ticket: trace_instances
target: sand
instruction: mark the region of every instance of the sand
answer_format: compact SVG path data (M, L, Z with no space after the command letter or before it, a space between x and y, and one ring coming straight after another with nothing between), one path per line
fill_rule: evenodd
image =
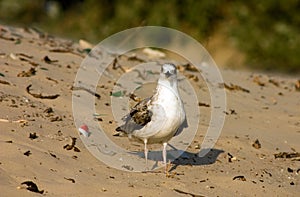
M0 119L0 184L1 196L151 196L298 196L300 192L300 159L299 155L300 147L300 92L297 88L297 82L300 78L255 72L220 69L226 85L227 102L226 119L221 135L211 152L201 159L196 156L209 123L210 107L209 93L200 76L198 81L190 77L191 84L198 88L197 93L200 99L201 105L197 106L201 112L199 130L183 157L179 158L173 162L170 176L166 177L162 169L147 173L122 171L106 165L91 154L80 140L78 131L74 124L72 110L72 87L78 69L83 59L87 55L77 42L53 37L45 33L28 28L16 28L0 25L0 104L1 108ZM105 79L97 86L97 93L102 97L96 101L99 112L106 114L97 120L107 132L109 138L127 148L142 151L144 146L124 138L114 136L117 124L111 115L110 92L114 82ZM38 187L39 191L44 190L42 194L20 188L23 181L33 181ZM71 137L77 138L75 149L67 150L64 146L71 143ZM109 68L108 72L117 76L122 70ZM293 158L274 158L276 153L283 153L278 156ZM257 139L259 143L253 145Z

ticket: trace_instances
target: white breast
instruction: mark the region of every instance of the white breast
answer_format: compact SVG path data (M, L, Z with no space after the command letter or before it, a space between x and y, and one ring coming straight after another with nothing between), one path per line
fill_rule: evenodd
M173 137L177 130L183 122L185 118L185 114L182 102L176 89L171 88L167 86L158 86L156 98L150 105L150 109L153 113L152 119L143 129L135 131L133 134L135 136L142 139L146 139L154 141L168 141L172 137Z

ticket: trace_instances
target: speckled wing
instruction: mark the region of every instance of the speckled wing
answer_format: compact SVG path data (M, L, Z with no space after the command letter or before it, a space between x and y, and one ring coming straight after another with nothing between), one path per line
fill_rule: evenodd
M115 131L124 132L127 134L131 134L133 131L141 129L148 123L151 121L152 113L152 112L149 108L149 104L151 100L151 98L147 98L138 103L131 109L130 113L123 117L123 119L121 119L125 121L125 124L115 129L117 130Z

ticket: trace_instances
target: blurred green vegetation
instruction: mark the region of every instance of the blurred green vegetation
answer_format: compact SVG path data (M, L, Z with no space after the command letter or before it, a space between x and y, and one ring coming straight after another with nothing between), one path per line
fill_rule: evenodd
M160 0L145 1L139 0L126 1L118 0L24 0L0 0L0 22L4 24L24 26L32 26L37 27L52 34L59 35L75 39L83 38L90 41L97 43L103 39L117 32L133 27L147 25L157 25L169 27L177 29L190 35L202 42L208 40L212 36L218 33L225 34L229 41L235 44L238 49L246 55L246 65L252 68L264 70L277 71L291 73L300 72L300 37L300 16L299 12L300 8L300 0L287 0L283 1L267 0L262 1L258 0L247 1L229 0L185 0Z

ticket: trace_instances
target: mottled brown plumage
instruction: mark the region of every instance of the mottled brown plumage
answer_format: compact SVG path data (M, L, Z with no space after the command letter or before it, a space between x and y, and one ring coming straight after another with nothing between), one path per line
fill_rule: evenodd
M124 132L129 135L135 130L141 129L144 126L149 122L151 121L152 113L148 108L148 103L151 98L147 98L138 103L133 107L128 115L123 118L123 119L125 122L125 124L115 129L117 130L115 131Z

